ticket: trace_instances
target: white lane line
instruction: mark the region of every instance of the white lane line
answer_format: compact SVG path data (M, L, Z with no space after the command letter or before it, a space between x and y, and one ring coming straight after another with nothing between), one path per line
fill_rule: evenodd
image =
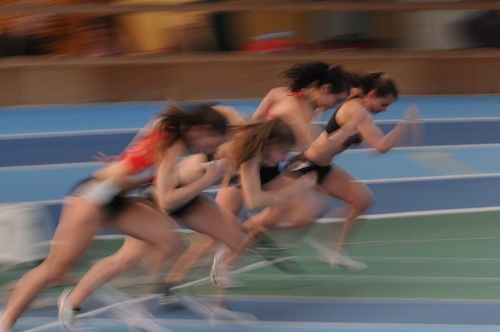
M475 179L496 177L500 177L500 172L496 173L468 173L448 175L424 176L393 178L384 178L360 180L358 181L367 184L399 183L410 182L432 181L449 180ZM46 170L72 169L79 168L93 168L102 166L102 162L95 161L95 162L66 163L60 164L33 165L19 166L10 166L0 167L0 173L19 172L41 171ZM213 193L217 191L217 188L209 188L205 192Z
M478 237L456 238L446 238L424 239L415 239L393 240L384 240L364 241L360 241L350 242L346 244L353 245L374 245L397 244L414 244L431 243L435 244L436 243L440 244L444 242L455 242L478 241L496 241L500 240L500 236L493 236L489 237Z
M413 283L417 282L428 283L472 283L495 284L500 282L500 277L466 277L444 276L409 276L403 275L397 276L391 275L341 274L299 274L295 275L283 274L245 274L245 278L252 280L263 281L281 281L285 280L314 281L327 281L334 280L338 282L344 281L369 282L399 282L404 283L409 282Z
M398 151L403 152L407 151L414 152L420 152L424 153L429 151L454 150L458 150L465 149L469 150L488 149L495 149L500 148L500 143L487 143L483 144L469 144L447 145L412 146L404 146L392 148L392 151ZM27 171L35 170L58 169L65 169L83 167L93 167L102 165L102 162L92 161L86 162L64 163L41 164L12 166L0 166L0 172ZM376 150L367 146L366 148L361 148L349 149L343 152L343 154L358 154L373 153L377 154ZM290 153L291 157L298 152Z
M324 296L315 296L309 295L305 296L295 295L267 295L261 294L257 295L227 294L223 296L228 299L256 301L263 302L269 301L270 302L282 301L295 302L319 302L342 303L348 302L353 303L397 303L412 304L416 303L421 304L469 304L473 305L478 304L485 304L500 305L500 300L496 299L455 298L433 298L411 297L384 297L380 298L376 297L356 297L358 296L349 297L341 296L332 298Z
M78 317L83 318L94 317L98 315L123 305L134 304L145 302L159 297L159 295L147 295L149 296L140 297L104 306L100 308L92 310L78 316ZM262 268L274 264L269 261L261 261L249 265L239 269L235 270L234 273L240 273L254 270ZM182 284L173 288L174 289L181 289L192 286L209 282L209 278L205 277L197 280ZM43 331L59 326L59 322L53 322L51 323L45 324L38 327L27 330L24 332L38 332ZM282 261L292 259L291 257L280 258L279 261Z
M465 174L447 175L431 176L413 177L377 179L363 180L359 181L366 184L372 184L395 183L415 182L432 181L453 180L472 179L487 178L496 177L500 177L500 173L475 173L471 174Z
M398 256L394 257L383 257L361 256L355 256L355 258L364 261L377 262L404 263L421 263L425 264L430 263L436 263L459 264L500 264L500 258L469 257L427 257L423 256L411 257Z
M70 136L82 136L101 135L132 134L137 132L142 128L138 127L139 128L127 128L105 129L92 129L86 130L64 131L37 132L29 133L24 133L0 134L0 140L20 139L37 138L48 138ZM493 116L491 117L471 117L449 118L432 118L422 119L422 123L456 123L479 122L487 122L500 121L500 116ZM383 120L374 120L378 124L395 124L401 119L385 119ZM316 121L312 124L326 125L328 121Z
M362 215L360 218L369 220L388 219L401 218L425 216L448 215L472 213L491 212L496 212L500 211L500 206L489 206L485 207L469 208L445 209L411 211L387 213L371 214ZM18 202L0 204L0 208L5 208L29 206L40 206L61 204L64 200L46 200L44 201ZM319 218L314 222L321 223L333 223L342 222L344 219L336 218Z
M450 145L417 146L410 146L394 147L391 151L403 151L420 152L424 153L429 151L444 150L457 150L466 149L470 150L485 149L495 149L500 148L500 143L487 143L485 144L472 144ZM60 163L27 165L13 166L0 166L0 172L24 171L37 170L41 169L41 170L54 168L58 169L73 168L102 165L102 163L95 161L88 161L88 162ZM348 149L341 154L358 154L373 153L377 154L376 150L372 148L359 148L355 149ZM298 152L290 153L291 157Z
M294 331L298 328L302 331L313 331L317 329L332 331L339 329L348 329L354 332L359 331L367 332L372 331L400 332L408 330L415 330L433 332L447 332L451 331L468 332L482 332L499 331L498 325L456 324L440 324L418 323L373 323L341 322L329 322L281 321L262 320L258 321L253 320L249 321L244 320L232 321L223 321L221 320L216 322L217 326L226 327L233 327L234 330L246 330L245 326L250 326L257 332L262 328L267 330L272 329L288 328L290 331ZM153 322L161 324L162 327L207 328L207 321L202 319L166 318L155 318ZM44 331L49 328L56 327L58 323L53 323L52 327L46 324L44 329L36 328L24 331L26 332L35 332ZM102 319L103 322L116 321L111 319ZM285 304L287 299L284 299Z
M54 170L65 169L69 169L91 167L99 167L104 164L103 162L93 161L88 162L65 163L47 164L28 165L14 166L4 166L0 167L0 173L5 172L14 172L33 171Z
M28 139L37 138L53 138L71 136L81 136L104 135L129 134L133 134L138 132L142 128L122 128L118 129L106 129L86 130L64 131L42 132L29 133L7 134L0 134L0 140Z
M500 143L486 143L482 144L467 144L445 145L433 145L411 146L405 146L395 147L390 150L392 151L420 151L425 152L425 150L448 150L471 149L481 149L496 148L500 148ZM369 148L359 148L349 149L341 153L344 154L363 153L369 151L376 153L376 150L368 147Z
M500 116L494 116L490 117L484 116L486 117L461 117L457 118L453 117L447 118L446 117L440 118L430 118L422 119L421 122L425 124L426 123L465 123L470 122L474 123L479 122L491 122L500 121ZM375 119L375 123L380 124L394 124L398 123L401 119ZM326 125L327 121L313 121L314 124L322 125ZM499 112L500 114L500 107Z

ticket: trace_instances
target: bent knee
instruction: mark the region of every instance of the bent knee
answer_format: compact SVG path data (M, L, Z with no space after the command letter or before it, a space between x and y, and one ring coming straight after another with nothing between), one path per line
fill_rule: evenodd
M374 201L374 196L372 192L367 188L367 189L360 191L356 196L355 200L353 200L352 204L355 209L361 212L365 211L366 210L373 205Z
M185 248L186 242L182 241L180 237L173 235L175 236L171 236L163 242L156 245L156 247L165 260L166 260L171 257L181 255Z

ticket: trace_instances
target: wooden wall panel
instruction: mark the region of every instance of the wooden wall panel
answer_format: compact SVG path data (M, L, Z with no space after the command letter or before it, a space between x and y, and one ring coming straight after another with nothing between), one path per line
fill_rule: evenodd
M123 60L115 62L109 59L93 62L88 60L58 64L0 63L0 105L56 104L113 101L138 101L163 100L167 98L188 99L258 98L263 96L270 88L285 84L285 79L281 76L282 71L297 62L309 61L313 59L326 61L330 63L339 63L350 69L363 72L376 71L385 71L396 78L402 94L447 94L500 93L500 85L497 80L500 75L500 57L490 56L417 56L413 55L399 56L393 53L366 56L339 54L332 54L315 57L307 56L258 57L222 58L211 56L204 58L195 58L191 61L182 58L178 58L162 61L155 59L146 62Z
M78 103L107 101L109 98L109 84L102 70L95 68L33 68L29 69L21 69L19 74L21 79L23 104L55 104Z
M0 105L16 105L25 104L22 97L23 93L23 86L21 83L21 77L17 69L2 69L0 72Z

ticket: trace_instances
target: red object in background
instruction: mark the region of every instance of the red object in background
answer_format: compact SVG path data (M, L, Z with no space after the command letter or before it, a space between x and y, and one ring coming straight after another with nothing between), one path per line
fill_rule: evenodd
M250 42L245 45L244 50L251 52L277 52L295 50L300 48L300 44L296 41L288 39L274 39L270 40L255 40Z
M301 48L302 44L292 38L295 32L287 31L282 32L276 32L263 35L257 36L247 43L245 45L243 49L250 52L278 52L295 50Z

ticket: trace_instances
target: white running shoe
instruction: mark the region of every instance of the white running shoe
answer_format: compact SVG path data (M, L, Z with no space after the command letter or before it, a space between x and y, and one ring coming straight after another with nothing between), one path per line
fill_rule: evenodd
M70 332L71 331L75 331L75 322L76 324L78 310L73 309L68 302L68 298L71 293L71 289L67 287L61 294L58 299L58 317L59 323L61 327L64 331Z
M344 253L332 255L330 262L331 267L332 266L337 266L344 267L350 270L355 271L362 271L367 269L368 267L365 263L358 261L354 260L347 255L347 254L343 252Z
M137 304L129 305L131 304L124 304L123 307L118 307L113 310L114 315L116 315L118 319L128 326L130 331L130 328L138 329L138 330L150 332L170 332L170 330L160 325L155 322L155 318L143 305Z
M314 239L308 236L303 238L303 241L307 244L317 253L321 260L325 261L332 267L344 267L350 270L357 271L361 271L367 269L368 267L365 263L356 261L351 258L344 252L340 254L336 254L331 252L328 248Z
M241 286L241 283L237 280L232 272L228 270L225 264L225 255L226 251L224 248L220 248L215 252L213 263L210 272L210 279L213 285L218 288L225 288L223 289L233 288Z

